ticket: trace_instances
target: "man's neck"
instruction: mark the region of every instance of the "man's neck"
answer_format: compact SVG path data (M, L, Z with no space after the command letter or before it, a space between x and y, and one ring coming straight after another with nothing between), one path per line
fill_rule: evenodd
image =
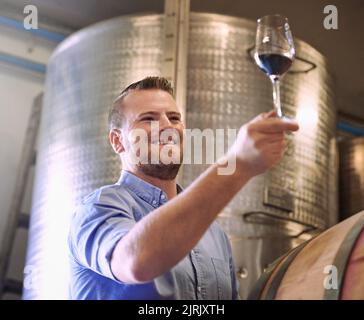
M174 198L177 194L177 192L176 179L170 180L164 180L144 174L144 173L138 170L134 170L126 169L141 179L159 188L166 193L168 199L170 199Z

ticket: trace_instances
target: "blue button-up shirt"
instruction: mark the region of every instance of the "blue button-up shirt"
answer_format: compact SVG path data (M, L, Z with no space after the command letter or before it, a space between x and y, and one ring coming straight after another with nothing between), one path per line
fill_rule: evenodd
M117 184L102 187L85 197L72 219L69 237L69 242L71 269L70 294L71 299L234 299L238 298L237 289L237 283L234 270L230 244L227 237L219 225L215 221L208 229L192 251L168 272L147 283L139 284L129 284L121 282L113 275L110 264L111 256L114 248L120 239L131 230L136 223L150 212L167 202L167 196L162 190L148 183L134 175L124 170ZM182 191L178 185L178 192Z

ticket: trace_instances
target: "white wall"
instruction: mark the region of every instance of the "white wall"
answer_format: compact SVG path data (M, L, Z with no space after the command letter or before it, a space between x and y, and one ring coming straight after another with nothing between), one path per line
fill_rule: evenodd
M43 91L45 75L19 67L4 62L0 62L0 175L1 179L0 188L0 245L3 241L4 231L7 227L8 217L10 204L14 190L17 173L21 158L21 154L27 126L33 100L39 93ZM57 43L38 37L25 30L23 31L0 25L0 53L4 53L34 61L42 64L46 64ZM26 230L19 230L16 235L16 240L14 246L14 250L17 254L11 259L9 276L18 280L22 280L22 275L27 234ZM22 210L30 211L30 197L28 193ZM31 192L29 187L27 193Z

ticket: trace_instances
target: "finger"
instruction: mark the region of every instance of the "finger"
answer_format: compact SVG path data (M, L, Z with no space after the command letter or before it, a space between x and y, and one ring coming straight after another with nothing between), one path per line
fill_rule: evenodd
M284 140L280 140L276 141L271 141L259 142L258 144L262 150L269 151L269 152L278 151L284 149L286 146L286 141Z
M277 115L277 111L274 109L272 109L272 110L268 112L264 112L258 115L254 118L252 119L252 123L253 122L264 119L274 117L278 116Z
M289 119L273 118L269 118L262 120L252 124L254 130L264 133L275 133L287 131L296 131L300 128L299 127L298 123L294 120Z
M283 131L281 132L262 132L255 129L251 131L254 135L254 138L264 139L268 138L283 138L285 137L285 133Z
M263 147L268 149L270 150L275 151L276 151L284 149L286 147L286 143L283 139L282 141L277 141L268 143Z
M255 141L269 142L282 141L284 140L284 134L283 132L273 133L267 133L255 132L253 137Z
M277 111L274 109L264 114L264 118L272 118L277 117Z
M286 148L287 144L287 142L283 139L279 139L281 140L277 140L267 141L267 144L274 147L277 146L281 147L282 148Z
M265 112L266 113L262 113L253 118L250 122L256 122L258 121L266 118L267 113Z

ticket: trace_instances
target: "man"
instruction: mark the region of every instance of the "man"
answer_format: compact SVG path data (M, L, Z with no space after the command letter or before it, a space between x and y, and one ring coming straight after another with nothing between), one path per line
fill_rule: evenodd
M152 149L158 153L167 146L179 151L181 161L183 154L183 132L184 126L181 113L172 96L172 90L167 80L157 77L148 77L127 87L115 101L109 116L109 140L115 152L120 155L123 169L119 181L114 185L102 187L86 197L76 213L72 222L69 240L71 259L71 298L76 299L235 299L239 296L229 241L214 219L241 188L253 177L264 172L279 162L285 150L285 131L295 131L299 129L296 122L277 118L274 111L260 115L240 128L236 141L224 157L210 167L184 191L175 183L180 161L151 163ZM137 140L133 132L146 132L146 146L150 147L143 157L135 147ZM229 175L218 174L219 168L224 167L230 160L234 160L236 165L235 171ZM159 125L157 139L153 136L151 128L154 121ZM161 138L167 129L177 133L174 138Z

